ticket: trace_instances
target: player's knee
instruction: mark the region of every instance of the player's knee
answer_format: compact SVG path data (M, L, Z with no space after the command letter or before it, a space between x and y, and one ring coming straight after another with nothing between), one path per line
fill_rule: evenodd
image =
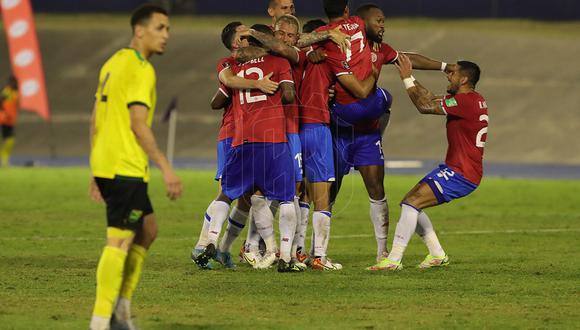
M367 187L369 198L373 199L374 200L381 200L385 198L385 194L384 187L380 184L374 184Z

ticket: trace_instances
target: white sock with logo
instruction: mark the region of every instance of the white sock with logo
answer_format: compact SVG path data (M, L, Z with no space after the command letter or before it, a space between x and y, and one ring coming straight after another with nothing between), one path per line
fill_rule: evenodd
M270 252L274 252L277 248L275 238L273 224L273 215L269 207L269 203L263 196L253 195L251 198L251 203L253 210L252 212L256 227L259 234L265 242L266 246L266 251Z
M331 213L327 211L314 211L313 214L314 248L314 257L326 257L327 253L327 249L330 232Z
M290 263L291 258L293 241L296 230L297 221L296 216L296 210L295 206L293 202L282 202L279 206L280 214L279 218L280 240L280 259Z
M239 235L244 228L248 217L248 213L240 210L236 207L234 207L231 212L228 220L228 224L227 229L220 243L220 252L230 252L232 244Z
M432 223L426 213L423 210L418 216L418 220L417 225L416 232L422 239L429 250L429 254L436 257L441 257L446 255L440 243L436 234Z
M222 227L228 216L230 204L222 201L213 201L210 205L208 209L208 214L210 218L210 224L207 237L208 237L208 245L213 244L217 247L217 243Z
M388 259L395 261L401 261L405 250L414 232L417 225L419 211L413 207L406 204L401 204L401 215L398 223L397 224L393 241L393 246L389 254Z
M370 203L370 217L374 227L375 236L377 244L377 257L379 258L383 256L387 251L387 243L389 223L388 210L388 204L385 198L378 200L369 199Z
M206 210L203 221L202 227L195 249L203 249L207 246L208 242L208 233L211 221L211 219L208 213L210 209L211 203Z

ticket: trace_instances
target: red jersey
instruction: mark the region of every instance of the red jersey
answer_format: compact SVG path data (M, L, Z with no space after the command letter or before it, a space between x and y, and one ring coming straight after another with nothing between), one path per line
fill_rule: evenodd
M380 73L383 65L392 64L397 60L399 53L389 45L385 43L378 44L373 42L371 45L371 59L372 63L378 71L380 75ZM370 120L359 122L354 125L354 131L358 133L367 133L376 131L380 129L380 123L378 119Z
M352 16L346 19L331 23L316 30L317 31L325 31L333 29L340 25L342 28L340 31L350 36L351 45L351 49L344 52L342 52L335 43L330 40L325 41L322 45L328 56L326 60L329 64L334 74L338 76L345 74L353 74L359 80L364 80L372 74L372 69L371 54L366 35L364 22L359 16ZM347 104L355 102L359 100L347 92L339 83L336 87L336 102L340 104Z
M485 143L487 139L488 113L486 102L478 92L473 92L451 95L447 95L442 102L442 107L447 115L447 131L448 149L445 163L452 169L462 175L468 180L478 185L480 183L483 173L483 154Z
M287 142L286 133L286 119L279 89L274 95L267 95L258 90L240 90L234 92L232 101L234 118L236 123L234 138L232 143L233 147L246 143L278 143ZM279 83L288 82L293 83L290 63L285 59L271 55L267 55L232 67L233 73L243 78L257 80L262 78L272 72L271 80Z
M299 133L299 114L300 100L298 95L296 95L294 103L290 104L284 106L287 119L287 123L286 128L288 134L295 134ZM303 51L296 48L298 55L298 63L292 65L292 74L294 82L296 93L297 94L300 88L304 71L306 65L307 59L306 51Z
M335 81L335 77L328 63L325 61L317 64L307 63L303 76L302 84L298 93L301 104L301 111L300 122L303 124L317 123L330 124L330 114L328 106L329 100L329 94L328 90Z
M218 136L218 141L233 137L234 133L235 124L234 119L232 108L232 103L230 103L224 110ZM227 57L219 60L217 65L218 81L219 79L219 74L224 70L230 68L236 61L231 57ZM231 99L232 95L231 89L224 85L220 81L219 91L223 93L227 97Z

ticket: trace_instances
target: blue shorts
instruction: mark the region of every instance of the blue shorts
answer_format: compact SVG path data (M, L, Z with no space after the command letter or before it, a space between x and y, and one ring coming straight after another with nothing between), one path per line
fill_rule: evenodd
M324 124L302 124L300 132L300 138L302 146L302 157L305 177L311 182L331 182L335 181L335 175L333 155L332 137L329 127Z
M347 127L351 126L356 123L361 121L378 119L379 118L390 110L392 102L392 96L386 89L377 88L375 92L370 95L366 98L353 103L343 105L341 104L335 104L331 106L331 116L334 123L340 126Z
M247 143L232 148L228 156L221 181L223 193L229 198L233 200L240 198L245 193L260 190L269 200L286 201L293 201L295 193L294 170L292 158L287 143Z
M432 171L423 178L420 183L424 182L428 184L434 193L437 199L439 204L443 203L447 203L453 200L466 196L475 190L478 186L466 179L460 174L455 172L445 164L440 164L437 168Z
M302 182L303 180L302 156L302 151L300 138L299 134L295 133L288 133L287 135L288 143L291 155L293 159L294 169L294 176L295 182Z
M336 168L337 175L347 175L350 171L351 167L370 166L375 165L384 166L384 155L382 149L382 141L380 131L364 134L350 132L346 133L338 133L333 137L334 141Z
M225 139L217 142L217 169L215 177L215 180L218 181L222 178L224 166L225 166L227 160L227 156L231 148L231 146L233 138L227 138Z

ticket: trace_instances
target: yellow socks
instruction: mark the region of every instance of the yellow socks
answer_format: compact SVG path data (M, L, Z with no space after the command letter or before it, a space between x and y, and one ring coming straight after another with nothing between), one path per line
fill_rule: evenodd
M127 257L127 252L115 247L107 246L104 249L98 264L97 273L97 285L95 306L93 311L93 315L109 319L112 314L114 305L118 297L123 279L123 275L125 264Z
M0 152L0 166L5 167L9 166L9 162L12 151L15 141L14 137L10 137L5 139L1 149Z
M142 273L143 265L147 250L143 247L139 245L133 244L129 250L125 265L122 285L120 293L120 296L128 300L132 300L133 293L139 282Z

